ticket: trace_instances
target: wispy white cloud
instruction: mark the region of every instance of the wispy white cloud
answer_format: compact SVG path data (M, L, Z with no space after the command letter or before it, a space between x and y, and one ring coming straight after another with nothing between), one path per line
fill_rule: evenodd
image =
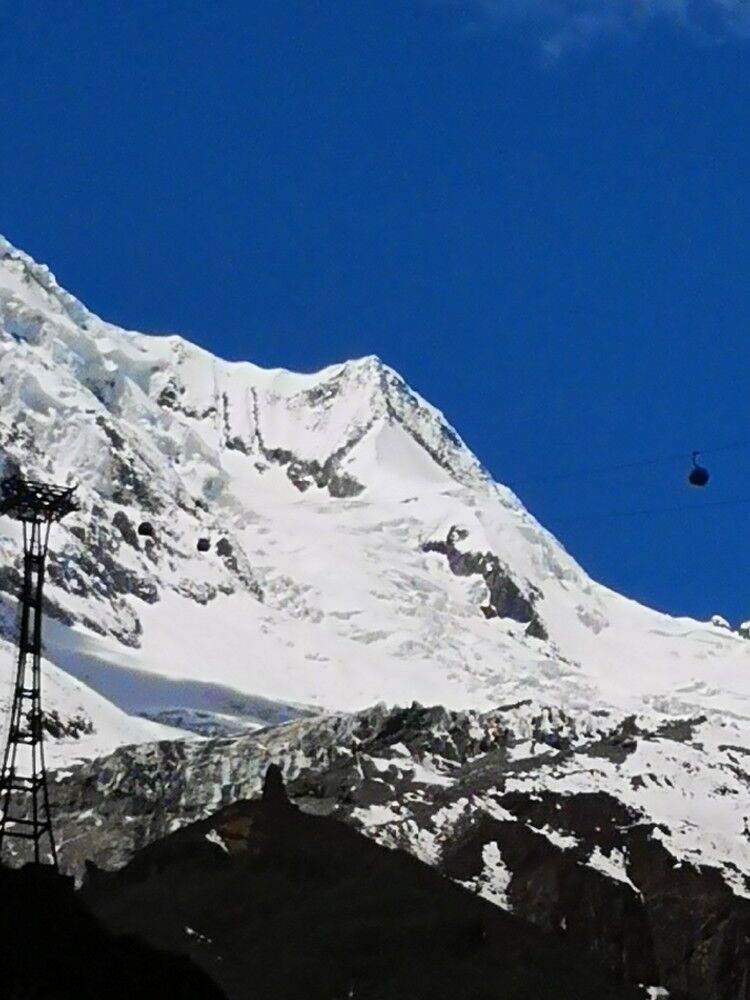
M750 40L750 0L431 0L461 12L473 28L502 23L517 24L533 32L546 55L553 60L568 51L587 46L600 39L633 37L659 24L668 24L704 43L724 41L732 38Z

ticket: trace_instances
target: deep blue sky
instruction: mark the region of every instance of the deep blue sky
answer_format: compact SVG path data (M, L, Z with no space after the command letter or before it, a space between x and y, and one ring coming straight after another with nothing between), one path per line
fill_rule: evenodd
M239 3L37 1L0 7L0 233L52 267L62 282L102 316L126 326L154 332L179 332L224 356L303 370L376 352L445 413L498 479L511 485L593 575L621 591L672 612L750 618L750 504L696 508L707 501L750 497L748 116L750 44L738 30L714 30L711 41L664 18L600 28L583 19L548 23L540 0L526 0L527 19L494 18L479 0L267 0ZM702 494L684 484L689 454L702 447L714 479ZM676 456L684 458L598 476L559 478L564 472ZM683 506L688 510L612 518L612 512ZM711 454L711 448L736 442L744 446Z

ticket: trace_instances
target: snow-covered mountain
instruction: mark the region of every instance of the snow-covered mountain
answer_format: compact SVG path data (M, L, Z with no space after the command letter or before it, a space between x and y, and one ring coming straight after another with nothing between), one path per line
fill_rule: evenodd
M51 545L47 637L51 754L56 763L116 751L106 761L58 771L53 792L57 813L65 816L64 860L74 870L86 854L117 864L133 849L238 797L256 795L267 760L278 760L304 808L335 813L385 843L403 846L484 895L552 927L584 919L576 907L594 894L586 924L615 934L651 925L652 982L681 984L706 919L713 919L710 948L724 948L746 916L721 924L718 914L750 894L750 642L720 624L669 618L593 582L508 489L496 484L442 416L378 358L364 358L306 375L223 361L177 337L152 337L108 325L61 288L47 269L0 241L0 469L79 484L80 511L55 528ZM19 532L8 520L0 522L0 625L8 638L19 567ZM701 900L680 916L668 915L683 935L665 951L657 933L662 895L680 891L666 870L677 865ZM137 715L216 737L273 725L257 736L174 742L176 732ZM9 695L13 647L0 644L0 702ZM545 872L567 891L544 907L534 890ZM389 708L414 701L443 707L410 717ZM685 996L740 997L742 992L697 992L687 985ZM125 751L115 748L161 738L172 743ZM579 867L613 883L609 895ZM624 952L612 965L629 975ZM667 873L651 880L650 864Z
M78 484L83 509L56 529L52 544L49 596L54 625L46 631L49 658L131 712L208 706L245 715L242 695L333 709L358 709L380 700L439 702L447 706L484 708L529 695L571 711L696 712L745 715L750 705L750 643L721 627L655 613L596 584L503 486L496 485L443 417L376 357L347 362L308 376L221 360L176 336L157 337L126 331L100 320L57 284L50 272L4 242L0 244L0 445L5 468ZM0 540L3 592L12 593L18 561L18 534L6 520ZM144 521L153 528L153 538L136 533Z
M713 626L659 616L597 586L504 488L495 484L440 414L374 357L303 375L222 361L177 337L150 337L117 328L98 319L59 286L49 271L3 242L0 246L0 445L6 469L19 465L30 474L78 483L84 509L55 532L51 562L50 608L59 626L47 632L50 656L129 710L181 708L178 687L161 694L145 672L268 698L344 709L414 698L460 707L487 707L529 692L571 708L627 703L633 711L686 699L702 707L735 707L746 699L750 644ZM18 544L11 523L3 531L4 590L11 591ZM153 538L136 534L143 521L153 528Z

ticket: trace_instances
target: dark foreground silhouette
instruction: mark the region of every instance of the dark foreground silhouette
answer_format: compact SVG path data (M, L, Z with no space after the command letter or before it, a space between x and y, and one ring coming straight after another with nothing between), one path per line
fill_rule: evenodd
M624 1000L643 996L642 991L614 984L592 963L559 938L546 935L451 882L403 852L387 850L332 819L303 814L288 803L278 770L271 768L262 801L237 803L144 849L120 872L106 873L90 868L82 895L92 910L111 931L141 934L151 945L190 956L211 975L233 1000L324 1000L469 1000Z
M220 1000L225 994L185 955L169 955L141 941L114 936L89 913L73 890L72 880L56 874L52 868L29 865L19 870L0 869L0 997L5 1000L174 1000Z

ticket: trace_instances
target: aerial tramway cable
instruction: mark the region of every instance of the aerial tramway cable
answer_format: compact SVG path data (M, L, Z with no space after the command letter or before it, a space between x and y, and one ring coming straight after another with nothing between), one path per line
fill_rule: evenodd
M617 472L634 471L643 468L650 468L676 464L685 460L685 451L626 462L620 462L602 465L586 466L571 470L533 475L516 480L515 484L523 487L526 483L547 482L586 479ZM750 440L746 440L717 445L692 452L693 461L698 454L711 455L725 452L750 449Z
M675 464L685 458L685 452L621 463L586 467L555 474L528 477L519 484L538 482L552 482L570 480L579 481L607 474ZM564 521L590 521L697 511L707 508L750 504L750 498L727 498L693 504L684 504L650 508L641 508L589 514L571 518L562 517ZM709 482L710 474L706 467L698 464L697 459L700 454L713 454L750 448L750 440L715 445L701 451L692 451L692 463L687 479L691 486L704 488ZM139 535L152 538L156 535L153 525L146 520L139 524L137 531ZM198 537L195 548L202 553L209 552L213 545L208 537ZM298 506L304 502L301 498L290 501L275 501L269 505L274 508ZM418 497L395 496L389 497L377 496L380 501L406 502ZM434 492L445 493L444 489L426 491L419 491L421 495ZM515 493L518 481L510 487Z

